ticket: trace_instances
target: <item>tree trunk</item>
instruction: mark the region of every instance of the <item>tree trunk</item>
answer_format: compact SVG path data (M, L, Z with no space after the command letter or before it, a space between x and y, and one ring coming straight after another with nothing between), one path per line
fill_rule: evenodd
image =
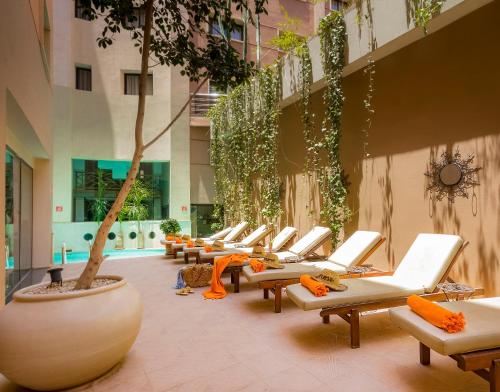
M142 50L141 71L139 79L139 91L138 110L135 128L135 149L132 161L132 165L127 175L126 179L115 200L98 230L96 237L91 249L89 260L76 285L74 290L85 289L89 289L98 272L99 268L103 261L103 252L108 235L120 212L138 173L140 164L144 151L159 139L162 135L166 133L179 118L189 105L195 95L207 81L208 77L204 78L195 91L186 102L169 124L150 141L144 145L143 138L143 124L145 109L145 92L148 69L149 45L151 33L153 0L149 0L146 4L146 11Z
M150 46L153 8L153 0L148 0L145 5L145 21L143 37L141 60L141 73L139 79L139 89L138 108L135 127L135 149L130 170L127 175L126 179L113 204L99 228L94 242L92 246L88 262L75 287L75 290L82 289L89 289L96 275L103 260L103 252L109 231L116 220L120 212L134 182L138 172L144 149L143 140L142 136L145 108L145 92L148 69L149 50Z

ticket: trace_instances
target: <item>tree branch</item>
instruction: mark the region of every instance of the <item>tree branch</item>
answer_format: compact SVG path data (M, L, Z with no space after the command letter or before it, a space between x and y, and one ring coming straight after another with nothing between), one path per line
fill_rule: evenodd
M164 129L158 134L149 142L144 145L144 150L145 150L153 144L170 129L175 122L176 122L186 109L194 97L199 91L203 85L207 82L208 78L208 76L206 76L198 86L196 89L190 96L183 106L176 115Z

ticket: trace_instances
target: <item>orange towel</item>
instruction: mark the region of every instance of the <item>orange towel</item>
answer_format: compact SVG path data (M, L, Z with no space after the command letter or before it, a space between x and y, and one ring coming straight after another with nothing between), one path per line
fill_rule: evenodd
M174 236L167 236L166 239L168 241L174 241Z
M451 333L459 332L463 330L465 325L465 320L462 313L454 313L437 304L416 295L411 295L407 301L408 306L416 313L424 319L435 326L445 330L446 332Z
M187 241L186 243L186 247L188 248L192 248L194 246L192 241Z
M240 265L250 257L245 254L232 254L216 259L214 262L214 266L212 274L211 288L203 293L203 296L207 299L220 299L224 298L227 294L225 290L224 285L221 279L221 276L225 268L230 264L235 264Z
M264 271L266 268L264 264L265 263L263 263L257 259L250 259L250 263L249 261L250 266L255 273L256 271L256 273Z
M326 295L329 290L327 286L324 284L317 281L313 279L310 275L305 274L300 276L300 283L310 291L317 297L323 296L327 296Z
M182 242L182 240L178 238L176 239L175 240L176 245L177 244L181 244Z
M205 246L204 247L204 251L208 253L213 251L213 250L212 246L207 245Z

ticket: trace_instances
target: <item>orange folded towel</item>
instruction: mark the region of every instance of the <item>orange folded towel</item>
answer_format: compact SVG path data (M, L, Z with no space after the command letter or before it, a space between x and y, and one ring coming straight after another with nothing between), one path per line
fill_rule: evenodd
M192 241L187 241L186 243L186 247L188 248L192 248L194 245Z
M327 296L326 295L329 290L327 286L326 288L326 285L315 280L309 275L305 274L300 276L300 283L310 291L317 297L323 296Z
M256 273L264 271L266 268L264 264L265 263L263 263L257 259L250 259L250 263L249 261L250 266L255 273L256 271Z
M435 326L445 330L447 333L454 333L462 331L465 326L465 319L462 313L454 313L437 304L416 295L411 295L407 300L408 306L416 313L424 319Z
M167 236L166 239L168 241L174 241L174 236Z
M213 251L213 250L212 246L207 245L205 246L204 247L204 251L208 253Z
M233 264L240 265L250 257L245 254L232 254L216 259L214 262L214 267L212 273L211 288L203 293L203 296L207 299L220 299L224 298L228 294L225 290L224 285L221 279L221 276L224 270L229 264Z

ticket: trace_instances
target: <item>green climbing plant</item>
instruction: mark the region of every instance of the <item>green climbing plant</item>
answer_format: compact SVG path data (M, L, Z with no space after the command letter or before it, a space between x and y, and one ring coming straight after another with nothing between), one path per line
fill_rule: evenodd
M425 34L427 34L427 26L431 19L436 15L440 13L444 0L407 0L407 8L410 16L415 26L423 28Z
M267 42L270 45L283 52L290 53L298 47L306 42L306 38L297 33L302 23L301 18L291 17L285 7L280 4L280 11L282 15L282 20L276 24L279 30L279 34L274 37Z
M277 141L278 136L279 100L281 89L281 69L276 65L261 70L254 77L233 89L229 94L210 109L208 116L211 121L211 163L214 169L215 203L213 217L216 223L212 226L214 230L222 226L224 222L230 224L240 220L247 220L252 226L256 224L256 213L255 200L259 194L263 208L262 214L271 221L281 215L278 171L277 173ZM262 180L258 182L254 181L257 174Z
M326 87L323 97L326 110L325 117L322 126L322 131L324 139L324 146L327 156L327 164L320 177L320 183L322 198L321 217L325 219L332 231L333 245L338 245L340 232L344 224L350 217L351 213L347 203L347 196L348 192L347 181L342 166L340 156L341 119L344 97L342 87L342 73L344 65L344 55L346 39L346 30L342 12L333 11L320 22L319 30L322 62L326 83Z
M279 124L278 125L280 111L279 102L281 95L281 64L280 62L273 66L264 69L257 75L258 101L258 112L259 110L257 142L256 148L259 159L258 167L261 184L260 195L262 206L262 215L272 222L278 219L282 212L280 197L280 181L278 173L278 146Z
M300 116L302 124L305 147L305 151L304 170L307 176L311 176L313 172L317 171L319 164L319 154L322 144L315 135L314 130L314 114L311 107L311 86L313 77L312 72L312 64L308 45L305 43L295 49L295 54L299 59L300 68L299 73L299 90L300 98L299 102Z

